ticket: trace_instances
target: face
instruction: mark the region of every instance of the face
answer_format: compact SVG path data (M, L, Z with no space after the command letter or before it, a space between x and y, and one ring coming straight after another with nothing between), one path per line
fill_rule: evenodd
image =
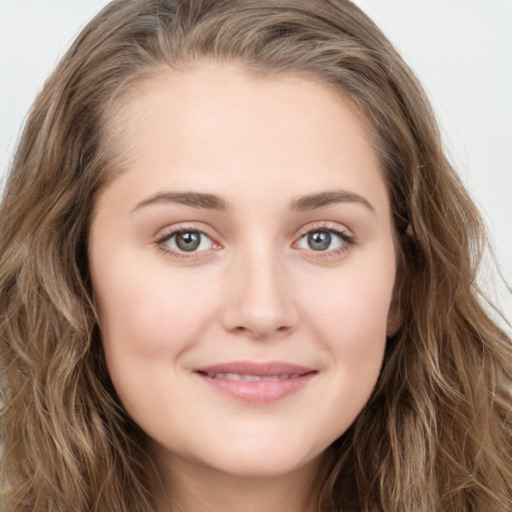
M273 475L289 473L320 459L325 449L349 427L368 400L381 367L395 279L395 258L389 201L379 163L360 117L339 94L319 83L295 76L253 78L235 67L207 66L151 79L124 100L111 126L119 126L116 143L123 157L122 171L99 195L92 221L89 252L92 280L99 307L102 340L110 377L126 410L151 439L154 456L173 464L183 463L235 475Z

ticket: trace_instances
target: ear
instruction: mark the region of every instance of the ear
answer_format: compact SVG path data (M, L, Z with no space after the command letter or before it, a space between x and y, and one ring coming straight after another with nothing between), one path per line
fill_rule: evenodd
M397 333L400 328L402 324L402 320L399 318L392 318L392 317L388 315L388 320L386 330L386 336L389 338L393 337Z
M408 270L409 268L406 262L406 253L414 254L414 230L409 222L403 234L403 239L399 242L402 246L402 251L400 255L396 273L394 286L391 303L389 307L386 330L386 336L389 338L395 336L404 323L405 316L404 297L407 302L410 295L411 282Z
M386 331L386 336L389 338L394 336L399 330L403 323L403 310L400 298L401 294L400 292L402 288L400 278L401 277L397 276L393 292L392 300L389 308L387 320Z

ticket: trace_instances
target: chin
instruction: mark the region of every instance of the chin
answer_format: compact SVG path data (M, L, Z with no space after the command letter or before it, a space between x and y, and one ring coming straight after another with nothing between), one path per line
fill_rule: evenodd
M247 439L239 445L230 444L229 449L223 449L218 453L204 453L203 463L213 469L235 477L258 478L266 478L282 476L294 473L319 462L325 449L319 450L306 449L302 446L285 446L277 444L248 443Z

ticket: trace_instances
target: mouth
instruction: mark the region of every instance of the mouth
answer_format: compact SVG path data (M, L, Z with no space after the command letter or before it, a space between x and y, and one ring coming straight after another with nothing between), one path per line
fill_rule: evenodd
M216 391L234 399L254 404L258 404L273 402L284 398L303 389L318 372L315 369L283 362L256 363L244 361L227 363L195 369L194 373Z
M253 382L263 381L268 382L275 382L281 380L285 380L297 378L303 375L299 373L291 374L284 374L268 376L256 375L243 374L231 373L218 373L198 372L210 378L215 379L224 379L236 381Z

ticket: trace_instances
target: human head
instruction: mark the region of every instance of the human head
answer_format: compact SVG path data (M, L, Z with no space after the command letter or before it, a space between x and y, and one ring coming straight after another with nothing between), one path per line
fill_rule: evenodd
M443 155L436 125L425 97L410 70L372 22L349 1L193 1L138 0L113 2L82 32L48 82L33 108L17 153L3 202L2 255L1 286L8 318L18 318L15 330L12 324L6 336L17 340L17 355L6 353L6 362L24 359L24 372L32 377L35 389L26 392L24 405L39 398L50 405L55 417L66 411L65 418L43 428L48 434L59 432L65 449L59 464L71 464L79 445L107 452L107 436L120 438L127 453L133 448L138 431L121 414L108 382L97 331L94 295L89 282L87 263L87 227L98 191L116 176L117 153L108 130L124 95L144 79L168 69L185 69L200 60L238 62L251 74L297 73L337 88L364 117L381 162L391 201L399 260L398 298L402 327L389 343L383 373L369 407L339 443L344 467L376 449L367 436L390 440L389 447L381 447L378 458L399 453L391 441L401 433L399 419L415 408L422 410L414 431L417 437L434 402L428 400L427 385L435 384L442 346L456 343L447 334L447 326L462 329L456 311L480 311L470 288L473 282L480 229L477 215ZM131 462L119 456L116 464L129 474ZM80 440L70 444L70 425L82 434ZM386 470L373 468L366 476L358 467L361 481ZM32 332L30 341L21 343L15 332ZM406 440L404 450L412 450L413 438ZM84 424L93 417L98 431ZM400 397L407 397L409 404L400 403ZM9 379L21 380L12 372ZM456 349L445 351L448 358Z

